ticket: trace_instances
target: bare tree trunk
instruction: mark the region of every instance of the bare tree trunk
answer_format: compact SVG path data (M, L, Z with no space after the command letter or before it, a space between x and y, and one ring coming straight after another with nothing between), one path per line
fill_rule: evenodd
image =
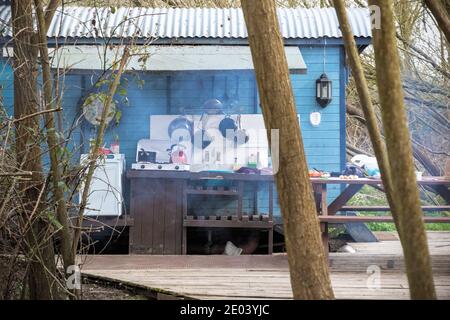
M276 175L276 179L279 201L283 217L287 250L290 269L292 288L295 299L334 299L328 269L328 264L322 244L318 218L308 171L307 163L295 106L283 42L280 34L274 0L262 0L258 1L242 0L242 7L247 26L251 50L257 79L265 125L268 130L275 129L280 129L279 161L279 170ZM269 140L272 145L271 138L269 132Z
M386 148L379 129L377 119L370 95L366 79L356 46L352 30L348 21L345 5L343 0L333 0L340 26L341 31L343 35L344 43L354 81L363 111L365 120L366 127L367 127L372 145L380 170L385 191L397 229L400 234L400 227L395 206L392 195L394 195L391 178L392 174L390 168Z
M393 199L396 203L395 207L401 227L402 242L407 275L412 299L435 299L436 297L424 223L420 206L419 193L416 182L411 142L404 104L404 97L400 73L399 58L396 40L396 33L391 1L379 0L369 0L370 5L379 6L381 13L381 29L372 29L375 55L377 80L386 144L392 176L392 186L394 193Z
M72 239L69 227L68 211L64 194L64 187L62 177L61 168L57 154L60 147L57 138L53 111L45 114L45 123L51 166L51 174L56 207L57 219L61 225L61 229L59 233L61 244L61 250L64 268L67 272L69 266L75 265L75 257L72 251ZM51 19L44 15L42 3L40 0L34 0L35 4L39 37L38 46L40 53L40 59L42 68L43 92L45 106L45 110L49 110L53 108L53 94L52 81L47 44L47 37L46 35L48 27L46 24L46 18ZM56 6L60 2L52 0L51 5Z
M441 1L442 0L424 0L424 1L426 5L433 15L436 20L437 24L444 34L447 40L448 44L450 44L450 19L448 13L447 8L449 8L450 6L446 0L446 5L445 7Z
M25 194L24 221L27 231L26 236L27 254L31 260L28 272L28 282L31 299L51 299L57 297L56 287L53 283L52 277L56 272L53 243L47 233L48 229L48 223L39 217L43 210L39 197L40 191L44 186L44 180L42 175L41 150L39 143L39 117L30 117L16 123L16 144L17 160L23 170L33 172L33 177L31 181L20 185ZM32 4L31 0L13 0L11 4L14 48L14 114L16 119L23 118L28 115L38 113L38 108L37 79L38 79L37 50L35 46L35 34L33 30ZM36 206L37 217L30 216L35 210Z
M61 0L49 0L47 6L45 10L45 14L44 18L45 22L45 30L49 30L48 29L53 19L55 12L57 8L60 4Z

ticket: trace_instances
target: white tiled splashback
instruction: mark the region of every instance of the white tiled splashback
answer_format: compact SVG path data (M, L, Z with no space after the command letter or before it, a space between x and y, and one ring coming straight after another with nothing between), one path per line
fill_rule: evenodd
M249 136L248 142L240 145L234 149L234 143L224 138L218 129L220 121L224 118L224 115L208 115L206 128L208 132L213 138L213 141L206 149L194 148L190 143L188 147L193 149L191 160L191 170L195 171L208 170L232 170L236 158L238 166L243 166L247 165L249 158L252 154L257 158L259 154L259 162L262 167L268 167L268 162L269 148L263 118L261 114L245 114L241 116L241 127L246 130ZM169 140L168 127L171 122L180 115L152 115L150 118L150 139L163 140ZM201 121L201 115L187 115L186 117L194 123L194 133L202 128ZM237 120L238 115L231 115L232 119Z

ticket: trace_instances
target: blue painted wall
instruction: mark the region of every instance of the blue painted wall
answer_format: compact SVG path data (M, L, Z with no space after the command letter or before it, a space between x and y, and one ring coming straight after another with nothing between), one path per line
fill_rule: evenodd
M117 94L116 99L122 115L119 125L113 124L108 128L105 141L107 146L117 135L120 141L121 153L125 153L128 168L134 161L137 141L142 138L149 137L149 115L164 114L178 114L183 107L200 107L205 100L212 98L238 100L242 113L260 113L256 85L253 72L165 73L138 72L126 76L122 84L126 97ZM327 46L325 53L323 46L304 45L300 48L307 67L307 74L295 74L291 75L297 110L300 115L302 132L309 166L328 171L340 171L345 162L345 112L345 85L347 76L345 66L342 46L337 45ZM95 88L96 75L91 72L75 72L65 76L63 83L63 114L65 127L69 129L79 116L81 103L84 97ZM327 108L323 109L315 102L315 82L324 71L333 82L333 100ZM91 126L81 119L78 128L73 133L73 142L70 147L77 153L86 152L89 139L95 132ZM0 66L0 84L3 88L3 103L10 111L13 103L12 84L12 69L3 59ZM309 122L309 114L313 111L322 111L322 124L318 127L313 127ZM268 204L266 193L261 193L258 202L259 207L264 211ZM223 206L223 203L217 202L202 208L208 211ZM337 195L339 186L330 186L330 199ZM249 197L246 201L246 207L251 208L254 200ZM230 210L234 207L234 203L228 203Z
M1 96L0 96L2 103L6 110L9 115L12 115L13 111L12 107L13 105L13 71L11 66L6 59L0 57L0 80Z

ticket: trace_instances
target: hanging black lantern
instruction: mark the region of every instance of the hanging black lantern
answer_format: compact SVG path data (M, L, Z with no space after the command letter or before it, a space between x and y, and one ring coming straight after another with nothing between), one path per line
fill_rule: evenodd
M324 108L325 107L332 102L332 81L328 78L326 74L325 73L321 75L321 76L316 82L316 99L320 106Z

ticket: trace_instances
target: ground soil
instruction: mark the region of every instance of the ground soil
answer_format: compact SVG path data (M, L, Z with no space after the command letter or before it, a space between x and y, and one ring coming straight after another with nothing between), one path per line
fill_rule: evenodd
M20 259L16 260L14 267L14 272L9 272L9 262L10 256L0 256L0 300L6 299L7 300L17 300L21 298L22 290L22 280L24 279L25 265ZM82 300L147 300L146 296L139 295L126 290L120 289L113 286L97 283L90 281L84 281L82 288Z
M135 294L126 290L116 288L98 283L89 282L83 284L82 289L82 299L85 300L149 300L144 296Z

